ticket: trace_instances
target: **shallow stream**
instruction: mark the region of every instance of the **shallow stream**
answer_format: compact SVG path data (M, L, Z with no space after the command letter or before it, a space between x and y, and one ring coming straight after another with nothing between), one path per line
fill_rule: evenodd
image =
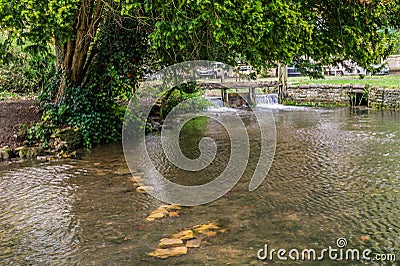
M400 238L400 114L380 111L353 111L346 108L339 109L289 108L273 110L277 129L277 141L275 158L267 177L259 188L253 192L248 192L248 185L257 161L257 139L253 141L250 161L243 177L233 189L221 198L206 205L184 208L180 212L178 217L169 217L151 222L144 219L162 203L145 194L137 193L129 179L130 175L120 144L105 145L84 153L81 160L66 160L36 163L4 164L0 165L0 265L137 265L156 264L187 265L263 264L257 258L257 251L266 244L272 248L320 249L335 246L337 238L346 238L349 247L362 250L369 248L376 253L396 253L399 260ZM190 249L187 255L160 260L146 255L156 248L161 238L167 237L183 228L197 224L216 221L223 223L228 231L206 239L200 248ZM211 171L196 175L174 170L162 155L153 153L155 164L173 181L184 184L199 184L210 181ZM229 146L223 145L226 135L218 124L209 121L203 133L216 139L218 145L218 155L212 165L212 171L218 173L223 170L229 155ZM185 154L196 157L198 150L194 144L200 135L192 133L181 138ZM348 263L323 260L318 265L339 265ZM315 261L296 262L292 261L285 264L317 265ZM365 263L351 261L351 265Z

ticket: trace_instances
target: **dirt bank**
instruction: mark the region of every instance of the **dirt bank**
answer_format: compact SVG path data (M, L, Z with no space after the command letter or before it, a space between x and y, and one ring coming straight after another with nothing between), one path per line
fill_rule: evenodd
M22 145L22 140L17 139L18 127L19 124L28 124L32 122L36 122L40 121L41 114L35 104L35 100L19 99L0 101L0 147L8 146L11 148L15 148Z

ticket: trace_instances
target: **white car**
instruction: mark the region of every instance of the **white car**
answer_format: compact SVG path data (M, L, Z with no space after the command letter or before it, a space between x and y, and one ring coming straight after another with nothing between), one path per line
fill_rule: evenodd
M225 78L229 75L225 69L227 67L222 63L216 62L218 63L213 63L208 67L202 67L197 69L196 72L197 76L202 77L215 78L213 79L221 78L223 74Z
M252 68L252 66L251 66L241 65L243 66L239 66L239 74L241 75L248 76L253 73L255 72Z

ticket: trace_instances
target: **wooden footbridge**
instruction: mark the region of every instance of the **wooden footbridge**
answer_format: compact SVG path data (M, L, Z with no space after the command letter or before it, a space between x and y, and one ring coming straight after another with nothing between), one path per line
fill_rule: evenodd
M222 82L197 81L199 87L204 90L221 90L221 98L224 103L228 105L230 104L228 94L228 90L236 89L236 91L241 90L248 90L248 101L251 105L255 104L256 94L256 89L273 88L278 88L278 94L282 95L283 91L281 84L275 81L261 82L226 82L220 83Z

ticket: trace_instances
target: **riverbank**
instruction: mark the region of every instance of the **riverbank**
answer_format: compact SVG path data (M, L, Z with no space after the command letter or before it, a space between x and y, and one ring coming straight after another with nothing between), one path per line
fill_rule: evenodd
M41 118L41 113L39 109L35 103L35 99L24 97L19 97L10 99L0 100L0 147L16 148L23 145L24 140L24 136L21 136L21 132L25 126L39 122Z
M290 105L309 106L354 106L352 107L362 106L375 109L400 110L400 89L390 88L373 87L361 84L351 85L348 84L344 85L312 84L311 84L309 85L289 85L286 91L286 104Z
M286 105L318 106L324 107L328 106L363 106L377 109L400 110L400 89L374 87L362 84L350 85L308 84L310 85L289 85L286 92ZM27 129L36 123L40 121L42 113L35 103L34 97L17 96L0 99L0 160L7 160L14 157L27 158L35 158L39 155L42 155L41 147L27 147ZM49 149L48 153L52 153L61 156L70 156L81 143L80 133L76 129L69 128L60 130L53 136L51 141L53 149Z
M383 75L365 76L361 79L360 76L325 76L324 79L311 79L305 76L295 77L288 77L288 84L293 86L308 85L343 85L341 86L350 85L362 85L371 87L392 88L396 89L400 87L400 75L392 72L388 75ZM269 78L267 79L261 79L264 81L268 81L270 82L279 80L276 78Z

